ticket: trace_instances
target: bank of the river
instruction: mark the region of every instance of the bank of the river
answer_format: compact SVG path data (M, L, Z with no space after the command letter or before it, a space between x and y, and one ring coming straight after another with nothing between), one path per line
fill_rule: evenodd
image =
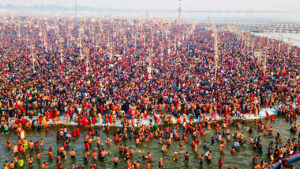
M277 115L279 109L275 108L264 108L257 114L259 115L249 114L242 114L241 116L237 117L232 117L233 120L245 119L247 121L253 121L256 119L261 119L266 118L267 114L269 114L269 116L276 115ZM52 119L48 120L50 121L44 122L51 126L60 125L70 126L74 126L78 125L78 122L74 121L70 121L65 117L67 116L61 116L57 118L56 117L55 123ZM174 124L178 123L177 122L177 119L180 118L181 123L187 122L198 123L202 121L200 118L196 118L189 116L191 115L184 116L186 115L181 115L180 117L176 117L169 115L166 117L173 120L169 120ZM129 123L135 125L133 126L145 125L149 125L150 123L154 124L155 122L153 116L149 116L146 118L141 119L133 118L132 117L133 123ZM94 126L103 126L103 125L107 126L122 127L121 119L117 119L115 124L111 123L105 123L105 117L103 114L101 123L98 119L93 127ZM215 114L205 116L207 120L214 120L221 121L225 119L219 115L215 113ZM16 119L15 118L11 118L9 119L10 123L10 126L14 126L13 125ZM28 120L34 121L38 117L34 117L30 120L29 117L24 117ZM164 124L164 122L161 118L158 124ZM77 118L75 114L73 119ZM299 109L295 107L294 107L294 109Z

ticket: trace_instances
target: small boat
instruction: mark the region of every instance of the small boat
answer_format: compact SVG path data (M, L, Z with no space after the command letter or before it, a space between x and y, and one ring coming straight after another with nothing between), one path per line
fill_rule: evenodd
M292 162L300 159L300 152L297 153L292 155L286 158L286 159L288 162ZM279 169L281 165L282 161L278 161L278 162L271 164L271 167L268 169Z

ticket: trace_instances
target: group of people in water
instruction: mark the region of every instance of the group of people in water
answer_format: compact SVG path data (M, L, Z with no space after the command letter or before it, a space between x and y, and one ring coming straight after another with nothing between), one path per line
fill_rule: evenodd
M243 115L252 114L257 117L262 107L277 108L290 123L297 119L299 100L299 56L299 48L275 40L246 33L241 34L229 31L224 25L219 25L218 40L218 58L215 58L213 31L208 24L166 22L158 19L147 20L131 19L98 19L73 20L69 18L50 18L1 16L5 21L0 28L0 74L0 105L1 127L6 134L11 127L19 134L20 140L13 147L14 153L26 153L33 142L33 150L40 154L42 141L28 141L24 132L33 128L47 130L49 124L66 123L81 126L102 126L105 131L110 131L110 126L122 126L114 135L114 142L121 143L124 139L133 138L138 145L155 137L159 138L163 152L167 152L173 141L179 141L181 145L188 143L188 139L192 137L192 146L197 153L202 138L208 130L213 129L217 132L215 139L220 143L220 152L225 150L224 142L232 140L228 125L241 125L233 122L233 118L241 118L243 123L246 120ZM89 148L99 133L93 129L84 140L84 159L87 163L90 156L95 160L103 160L110 151L105 149L100 139L96 139L98 150L94 151ZM79 129L70 132L66 129L57 131L57 139L63 141L56 158L58 168L63 168L60 159L68 156L67 150L68 144L79 135ZM270 161L276 161L279 153L284 148L290 148L290 152L297 152L299 143L289 139L287 146L278 147L270 143ZM141 162L129 160L135 152L124 145L120 145L120 154L124 154L128 168L139 168ZM244 133L235 132L232 154L242 145L248 143L244 138ZM263 124L262 120L257 120L258 129L267 135L273 135L272 126ZM250 141L256 151L263 151L259 136ZM24 164L24 159L16 157L11 163L5 162L6 167ZM143 155L149 169L152 164L151 153ZM201 155L200 161L213 159L209 149L205 155ZM49 160L54 158L52 152L54 147L49 147ZM189 152L185 152L184 159L189 162ZM69 155L74 159L76 152L72 150ZM162 158L159 162L160 169L164 166ZM297 133L296 124L290 131ZM117 165L119 159L117 155L113 161ZM176 128L171 128L169 124L176 124ZM266 163L262 162L258 166L262 168ZM222 169L223 160L218 159ZM173 159L178 160L179 156L175 154ZM183 129L182 133L177 132L179 128ZM220 125L216 118L222 119ZM257 55L262 51L265 56ZM8 148L12 144L7 140ZM209 143L203 142L204 148ZM195 118L199 123L193 124ZM109 136L105 142L110 143ZM28 163L33 162L30 156ZM248 132L255 130L250 127ZM45 168L47 163L41 163ZM74 164L74 168L81 167ZM95 162L92 168L96 168ZM166 124L166 128L161 127Z
M258 154L254 156L252 161L255 169L262 169L267 168L273 163L281 160L300 151L300 140L288 139L285 144L282 143L280 133L273 133L272 125L276 125L271 118L264 120L260 119L249 125L243 120L236 122L232 122L227 125L216 121L210 121L203 123L190 123L178 124L175 126L164 125L160 126L156 124L144 125L137 127L130 126L125 122L123 127L111 129L108 125L100 128L103 131L101 136L98 127L91 127L84 137L82 147L83 151L83 158L84 164L76 165L76 158L82 155L78 155L69 143L79 138L81 128L73 128L71 132L67 127L61 128L57 131L57 150L53 146L45 147L43 138L35 142L26 138L18 140L16 144L11 145L11 141L8 139L6 145L8 150L12 149L15 156L14 160L10 162L6 161L4 164L4 169L22 167L26 164L24 160L29 152L28 167L33 169L33 153L36 153L36 160L40 167L44 169L48 166L48 163L56 162L57 168L62 169L64 168L61 161L71 157L74 169L80 168L84 168L92 163L91 169L97 168L97 162L112 161L114 166L118 166L120 160L124 160L128 168L132 169L145 168L149 169L154 166L160 168L164 168L163 158L160 158L157 165L152 161L152 154L149 152L143 155L141 161L146 161L146 166L141 166L140 161L133 161L132 158L137 152L133 148L126 145L126 140L134 140L137 147L147 143L152 139L157 140L162 146L162 153L168 153L170 146L174 146L172 142L178 142L180 147L186 144L192 146L195 154L202 146L206 153L199 155L199 163L202 167L205 161L210 164L214 157L209 147L219 145L219 152L223 154L226 148L225 143L231 143L230 153L235 154L239 152L240 146L247 144L252 145L253 150ZM251 134L256 130L272 138L267 148L262 146L261 137ZM191 152L187 151L180 156L177 151L172 158L175 164L179 159L184 159L185 163L189 162ZM109 151L112 146L118 147L119 153L110 155L114 159L107 159L106 155L112 153ZM268 161L257 161L264 151L268 151ZM41 162L41 151L48 151L48 160ZM205 134L210 130L215 130L215 135L208 139ZM223 169L223 159L219 158L219 168ZM293 119L294 122L291 128L299 128L295 121L298 119ZM252 136L250 140L245 140L245 134ZM236 127L235 132L231 132L229 127ZM111 133L114 137L111 139ZM54 152L58 153L55 156ZM105 134L107 137L105 140Z

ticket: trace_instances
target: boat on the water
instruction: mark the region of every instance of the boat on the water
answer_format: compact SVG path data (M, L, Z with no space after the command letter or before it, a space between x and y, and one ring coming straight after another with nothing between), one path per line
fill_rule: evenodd
M299 152L297 153L296 153L288 157L283 160L279 160L279 161L270 165L272 166L268 168L270 169L280 169L282 163L286 160L288 162L292 162L300 159L300 152ZM296 168L292 166L291 166L288 168Z

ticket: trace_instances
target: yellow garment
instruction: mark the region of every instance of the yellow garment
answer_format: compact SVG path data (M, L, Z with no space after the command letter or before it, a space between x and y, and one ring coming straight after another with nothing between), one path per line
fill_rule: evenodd
M172 125L173 121L173 117L170 118L170 122Z
M46 124L46 119L47 118L43 117L42 125L45 126Z

